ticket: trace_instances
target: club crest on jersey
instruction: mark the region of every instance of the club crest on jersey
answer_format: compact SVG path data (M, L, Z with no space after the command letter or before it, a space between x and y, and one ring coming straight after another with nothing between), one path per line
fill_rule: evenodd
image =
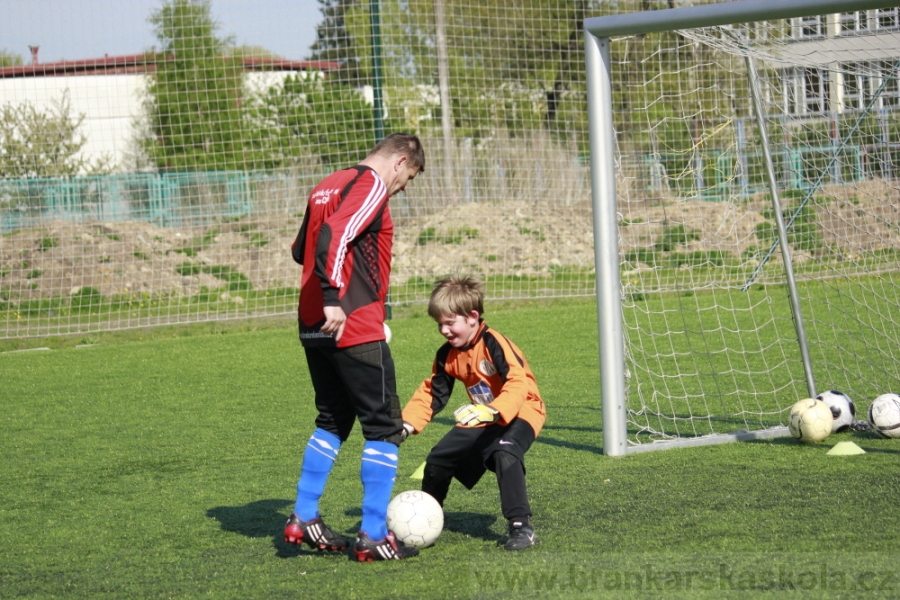
M481 381L476 384L467 388L467 390L473 402L477 404L489 404L495 399L489 387L485 382Z
M479 364L479 369L481 373L487 377L490 377L496 374L497 372L496 368L492 362L486 359L482 359Z

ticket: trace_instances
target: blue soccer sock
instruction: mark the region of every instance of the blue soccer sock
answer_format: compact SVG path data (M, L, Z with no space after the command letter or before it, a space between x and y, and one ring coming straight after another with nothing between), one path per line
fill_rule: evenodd
M318 502L323 493L327 481L341 445L341 441L339 437L318 427L310 437L304 453L301 471L297 486L297 496L294 510L294 514L303 521L309 521L318 517Z
M388 532L386 521L387 506L390 501L397 469L399 449L396 445L388 442L366 441L364 445L361 469L361 479L363 486L362 519L361 529L374 541L379 541L385 538Z

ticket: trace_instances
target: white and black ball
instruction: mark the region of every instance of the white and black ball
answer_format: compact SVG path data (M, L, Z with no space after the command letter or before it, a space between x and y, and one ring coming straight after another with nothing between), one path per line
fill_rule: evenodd
M868 420L872 428L879 436L887 438L900 438L900 395L892 393L879 395L868 408Z
M833 433L842 432L847 430L854 423L856 411L855 406L851 399L845 393L835 390L829 390L818 395L817 399L822 401L830 408L833 418Z

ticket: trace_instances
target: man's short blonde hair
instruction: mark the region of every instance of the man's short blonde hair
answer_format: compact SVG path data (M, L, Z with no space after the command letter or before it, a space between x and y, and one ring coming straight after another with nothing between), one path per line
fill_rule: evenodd
M436 282L430 297L428 308L428 313L433 319L438 320L445 316L459 315L468 316L473 310L478 312L479 316L484 314L483 304L484 300L484 293L483 284L477 279L470 277L446 277Z

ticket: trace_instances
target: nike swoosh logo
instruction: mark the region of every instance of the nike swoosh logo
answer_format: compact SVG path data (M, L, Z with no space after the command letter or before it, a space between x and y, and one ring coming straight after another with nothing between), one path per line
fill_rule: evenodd
M514 445L514 442L511 441L501 440L500 439L499 444L504 445Z

